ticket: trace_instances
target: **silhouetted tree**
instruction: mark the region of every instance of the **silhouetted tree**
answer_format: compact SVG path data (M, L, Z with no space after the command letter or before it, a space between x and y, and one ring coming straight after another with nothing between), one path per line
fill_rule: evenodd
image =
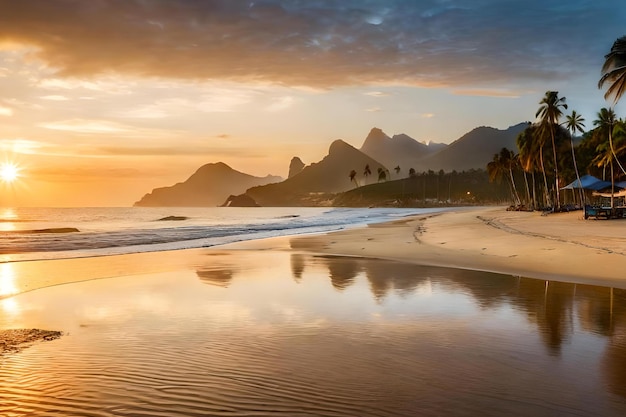
M605 94L605 100L612 96L613 96L613 104L617 103L623 94L626 88L626 36L622 36L615 41L609 53L605 57L605 62L602 68L602 74L597 87L602 88L606 82L611 83Z
M543 129L549 133L552 143L554 162L556 200L554 205L554 209L557 210L560 204L559 189L559 182L558 165L555 138L555 126L558 126L560 117L563 115L561 108L567 109L567 105L565 102L565 97L559 97L557 91L547 91L545 95L540 102L540 106L535 116L540 118L540 123Z
M386 171L385 169L379 167L377 171L378 173L378 182L385 181L387 180L387 176Z
M410 168L409 171L409 178L414 178L416 176L416 172L414 168Z
M365 182L367 183L367 177L372 173L368 163L365 167L364 169L364 173L363 174L365 178Z
M580 187L581 185L580 177L576 161L575 151L574 147L573 136L578 132L583 133L585 127L584 123L584 118L578 114L574 109L570 115L566 116L566 120L565 124L570 133L570 140L573 162L577 180ZM584 205L584 194L581 187L579 190L579 197L582 205Z
M354 183L356 187L359 187L359 185L356 178L357 173L355 170L351 170L349 175L350 179L350 181Z

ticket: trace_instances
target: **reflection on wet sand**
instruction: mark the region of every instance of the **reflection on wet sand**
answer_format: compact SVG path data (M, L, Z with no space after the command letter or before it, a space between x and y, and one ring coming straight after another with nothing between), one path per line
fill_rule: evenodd
M0 415L22 414L43 415L52 410L65 410L54 415L202 415L429 416L456 415L517 416L596 415L622 417L626 412L626 291L486 273L397 263L385 260L312 255L277 251L205 251L190 259L186 266L159 274L134 275L46 288L6 299L21 305L12 315L0 315L0 330L21 322L26 326L58 329L69 335L49 343L40 343L18 354L6 354L0 367ZM59 387L72 395L59 395Z
M494 309L502 305L508 305L521 312L529 323L535 325L549 353L556 356L560 355L562 346L571 336L574 330L575 314L583 329L607 337L613 336L616 320L626 321L626 290L594 286L503 275L486 272L423 266L376 259L322 255L306 255L299 253L291 253L290 258L292 277L297 283L301 281L307 268L326 268L331 285L334 289L342 291L354 285L360 275L366 279L373 299L380 303L391 293L407 297L426 282L449 291L460 291L471 296L482 309ZM233 264L212 262L211 266L196 272L203 281L223 286L233 280Z

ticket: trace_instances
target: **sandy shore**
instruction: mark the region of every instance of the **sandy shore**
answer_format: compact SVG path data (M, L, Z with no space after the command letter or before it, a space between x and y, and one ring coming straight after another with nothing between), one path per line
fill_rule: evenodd
M375 257L433 266L443 266L503 273L526 277L595 284L626 288L626 220L583 220L581 212L544 215L538 212L507 212L503 207L472 209L420 216L389 223L325 234L261 240L228 245L227 249L283 249L339 255Z

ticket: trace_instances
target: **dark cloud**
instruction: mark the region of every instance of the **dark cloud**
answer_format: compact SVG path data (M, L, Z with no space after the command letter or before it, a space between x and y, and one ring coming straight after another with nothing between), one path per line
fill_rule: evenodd
M623 0L390 0L290 0L185 0L174 1L160 0L0 0L0 40L37 46L36 56L58 70L60 75L81 77L110 72L147 76L193 79L227 79L319 87L373 83L394 83L459 86L475 83L496 84L513 80L557 79L591 71L599 72L599 64L615 38L624 35L626 16Z

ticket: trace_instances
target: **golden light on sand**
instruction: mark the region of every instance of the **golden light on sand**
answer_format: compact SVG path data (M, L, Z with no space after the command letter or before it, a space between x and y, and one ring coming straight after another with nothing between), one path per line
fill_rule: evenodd
M12 263L4 263L0 265L0 299L17 293L18 291L15 284L15 274Z
M17 165L13 163L9 162L5 162L0 165L0 180L5 182L10 183L16 180L19 176L19 169Z

